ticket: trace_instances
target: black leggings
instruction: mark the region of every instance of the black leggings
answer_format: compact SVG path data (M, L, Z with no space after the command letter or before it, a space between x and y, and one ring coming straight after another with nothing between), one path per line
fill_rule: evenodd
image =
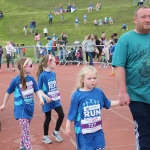
M54 109L57 113L58 114L58 118L56 124L55 131L59 131L61 125L63 121L64 116L64 112L63 111L62 106L60 106ZM51 111L47 112L45 114L44 131L44 135L48 135L49 126L51 119Z

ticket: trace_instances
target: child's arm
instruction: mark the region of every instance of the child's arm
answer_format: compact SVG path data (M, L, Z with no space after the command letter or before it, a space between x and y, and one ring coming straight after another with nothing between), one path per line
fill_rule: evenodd
M42 95L42 97L44 97L45 98L47 103L49 103L53 100L47 96L41 89L40 91Z
M0 111L3 111L5 108L7 102L11 94L6 93L5 95L3 104L0 106Z
M36 92L36 94L40 101L39 100L40 105L42 105L43 107L44 103L41 92L40 90Z
M71 127L72 121L71 121L67 119L66 126L65 135L69 138L71 138L72 134L71 133Z
M114 100L116 101L111 101L111 106L115 106L120 105L120 101L118 100Z

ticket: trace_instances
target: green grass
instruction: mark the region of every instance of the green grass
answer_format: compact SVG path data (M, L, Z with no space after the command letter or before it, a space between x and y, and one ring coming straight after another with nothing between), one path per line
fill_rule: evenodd
M115 1L107 0L101 0L102 9L98 12L94 11L89 13L87 12L87 8L91 0L75 0L77 1L69 0L65 0L67 1L61 0L58 1L54 0L24 0L26 1L18 0L0 0L0 8L4 14L4 17L0 21L0 43L3 47L7 41L13 41L17 44L23 43L27 46L35 45L34 37L33 33L32 35L28 32L26 37L23 32L23 27L27 24L29 27L29 22L34 18L37 23L37 32L41 34L41 40L43 47L48 41L44 40L43 29L45 26L48 28L49 34L56 33L57 36L59 36L63 30L68 36L68 43L73 43L77 37L81 41L84 39L85 35L92 33L100 37L102 32L105 31L106 35L110 37L112 33L117 32L119 37L125 31L121 31L121 26L123 23L127 23L130 31L134 28L133 17L134 12L137 6L133 5L133 0L113 0ZM56 8L59 4L63 4L63 8L66 8L69 2L74 3L78 9L78 11L71 13L64 13L65 19L65 23L61 23L61 15L53 15L53 24L48 25L48 15L51 10L52 13L55 6ZM107 25L95 27L93 24L94 19L100 19L100 18L104 19L105 16L110 17L111 15L115 23L112 25ZM74 23L75 17L79 17L79 28L75 30L75 25ZM83 23L83 16L86 12L88 18L88 22L85 26ZM95 7L97 0L92 0Z

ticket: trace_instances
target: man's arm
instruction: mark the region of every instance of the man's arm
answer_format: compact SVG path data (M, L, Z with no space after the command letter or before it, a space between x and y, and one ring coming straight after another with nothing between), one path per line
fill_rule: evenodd
M119 96L120 104L121 106L128 105L129 105L130 101L130 98L127 92L126 85L126 78L125 69L122 67L115 67L115 74L119 90Z

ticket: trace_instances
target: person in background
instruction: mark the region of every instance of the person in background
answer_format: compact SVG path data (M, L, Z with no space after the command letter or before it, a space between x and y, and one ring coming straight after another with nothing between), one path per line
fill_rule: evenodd
M64 14L62 14L61 19L62 23L64 23Z
M101 112L103 108L109 109L111 106L115 106L119 105L119 100L114 100L112 101L107 99L105 95L101 89L97 87L98 83L98 73L96 69L92 66L84 66L80 71L78 76L78 80L76 85L76 89L73 93L71 98L70 107L68 112L66 126L65 133L68 138L72 138L72 130L71 126L74 121L74 128L76 136L76 140L77 148L79 150L105 150L106 143L105 142L104 133L102 127L102 119Z
M0 9L0 18L2 18L4 16L2 11Z
M113 39L113 44L111 48L110 49L110 56L112 57L111 60L113 59L113 56L115 49L118 39L116 38ZM114 70L115 69L112 65L112 70L111 74L108 75L110 76L114 76L115 75Z
M79 20L79 18L77 16L75 19L75 27L78 28Z
M43 32L45 37L43 38L46 39L47 39L48 31L49 30L45 27L44 26Z
M32 21L29 23L30 32L32 35L33 30Z
M86 42L87 44L87 37L89 36L85 36L83 41L82 44L82 48L85 53L85 58L87 63L88 61L88 56L87 47Z
M32 117L33 119L34 107L34 99L33 94L36 93L36 94L40 101L39 100L40 105L43 105L44 104L42 96L46 98L44 99L50 100L48 99L50 98L43 94L43 96L37 86L36 82L32 76L30 76L31 73L33 69L32 65L32 61L28 58L23 57L18 60L17 66L19 70L20 74L13 78L8 88L7 89L6 94L5 94L3 103L0 107L0 111L6 110L5 109L6 105L12 93L14 93L14 115L15 119L19 121L21 127L20 146L20 150L30 150L32 149L30 137L30 124Z
M32 33L35 34L36 32L37 23L36 22L33 18L32 21Z
M88 23L87 22L87 15L85 13L83 17L84 21L84 24Z
M149 73L150 63L150 57L149 52L150 54L150 8L145 6L141 6L136 9L134 13L134 20L135 26L134 30L129 31L123 34L119 39L115 48L112 65L115 67L115 74L118 86L119 94L120 105L123 106L125 105L129 106L135 125L135 127L136 147L137 150L149 150L150 148L150 95L150 78Z
M7 70L10 71L9 66L10 60L11 60L13 71L15 71L14 60L14 54L16 51L16 50L8 40L6 43L5 50L6 48L6 54L7 66Z
M35 33L35 35L34 40L37 41L35 42L40 41L40 34L39 33Z
M3 52L3 48L0 44L0 72L2 72L1 67L2 60Z
M56 141L61 142L63 141L62 137L60 135L60 128L63 121L64 115L63 109L60 100L61 99L59 90L58 90L56 78L56 73L52 71L55 67L56 66L55 57L51 54L44 57L43 58L39 65L37 73L38 82L38 86L41 91L51 99L52 100L47 102L44 98L44 104L42 108L42 110L45 114L45 119L43 127L44 131L44 135L42 141L43 142L47 144L53 143L52 142L48 135L48 132L51 119L51 113L53 109L57 112L58 116L58 118L56 122L55 129L52 134L53 137L55 137Z
M89 34L89 36L87 38L87 42L85 43L87 47L87 52L90 59L89 65L93 66L94 65L93 60L93 55L95 47L96 46L93 34Z
M25 35L27 35L27 25L25 25L23 29Z
M49 21L49 25L51 23L52 25L53 16L51 12L50 12L48 16Z
M128 30L128 26L126 24L122 24L122 30Z

